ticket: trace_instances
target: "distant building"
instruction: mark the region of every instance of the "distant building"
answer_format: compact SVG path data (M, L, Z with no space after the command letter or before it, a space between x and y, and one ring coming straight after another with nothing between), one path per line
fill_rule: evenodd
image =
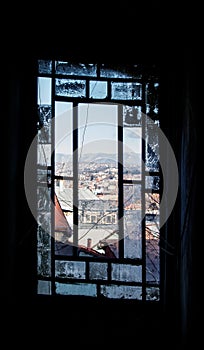
M116 222L116 215L115 208L110 208L111 205L109 201L102 201L88 189L79 189L79 212L78 235L78 252L81 254L90 254L102 256L108 254L109 258L112 253L112 257L117 255L117 248L118 236ZM73 188L66 188L62 191L58 188L56 188L55 203L55 230L56 252L57 254L72 255L73 251ZM113 251L109 246L109 242L113 248ZM107 232L107 224L109 228Z

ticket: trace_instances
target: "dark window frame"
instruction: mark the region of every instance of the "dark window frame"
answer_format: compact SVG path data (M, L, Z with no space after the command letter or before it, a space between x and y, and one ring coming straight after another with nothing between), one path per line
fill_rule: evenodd
M101 102L112 103L114 102L124 104L131 106L141 106L142 112L146 113L146 97L145 86L148 80L148 74L140 79L111 78L99 77L99 63L97 70L97 77L80 77L75 76L74 79L84 79L87 83L86 93L89 97L89 81L94 80L103 81L107 81L108 91L108 95L106 99L99 99L72 97L55 96L55 80L56 76L54 70L54 59L51 64L53 68L51 74L38 74L38 77L47 77L52 78L52 118L55 114L55 102L59 101L64 102L73 102L73 107L77 107L81 103L94 103ZM142 286L142 301L146 301L146 287L156 287L151 283L146 284L146 257L146 246L145 203L145 193L148 192L145 185L145 179L147 175L161 176L160 172L154 172L150 173L145 170L145 154L146 150L145 139L145 122L142 118L142 161L142 176L141 180L124 180L122 176L119 176L119 203L118 207L119 211L120 232L123 232L123 185L141 184L142 188L142 241L142 257L141 261L142 265L142 283L137 284ZM130 82L136 82L140 81L142 85L142 99L133 101L129 100L111 100L111 81ZM81 257L77 256L77 251L75 248L75 256L69 257L56 256L55 253L54 241L51 240L51 276L53 295L55 288L55 266L54 262L61 259L69 261L70 260L74 261L76 256L76 261L85 261L87 266L89 261L98 262L98 258ZM78 135L77 114L77 108L73 108L73 127L74 131L73 140L73 153L75 154L73 161L74 173L78 173L78 154L77 150L78 146ZM123 238L119 240L120 247L120 257L116 259L115 263L129 263L135 265L141 262L135 259L123 259L124 251ZM54 200L54 182L59 177L54 174L55 164L54 153L53 151L51 162L51 194L53 202ZM123 151L119 146L118 169L119 174L123 174L123 158ZM78 189L78 184L77 177L73 176L73 196L74 202L77 197ZM122 124L122 120L119 120L118 131L118 138L119 144L123 144L123 129L120 125ZM74 212L74 227L77 228L78 224L78 214L77 209ZM108 269L110 277L110 274L112 260L107 259ZM59 78L68 78L73 79L72 75L63 76L58 75ZM52 135L52 148L54 144L54 129ZM78 208L78 199L74 204L74 208ZM152 192L159 193L162 191L160 190L152 190ZM114 281L115 285L124 283ZM160 283L155 286L161 290ZM77 245L77 235L73 234L76 238L75 245ZM119 113L119 118L122 118L122 113ZM54 222L52 219L52 227L54 227ZM127 283L131 286L131 281ZM146 69L145 64L143 68ZM133 301L139 301L133 299Z

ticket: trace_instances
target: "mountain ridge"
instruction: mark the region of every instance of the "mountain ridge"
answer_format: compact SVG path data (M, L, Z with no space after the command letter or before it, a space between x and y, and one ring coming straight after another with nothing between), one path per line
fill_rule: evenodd
M113 163L117 162L117 155L112 153L104 153L98 152L100 153L89 153L83 154L81 158L80 157L79 162L83 163L92 163L90 162L99 163ZM140 164L141 162L141 153L125 152L123 156L125 164ZM60 163L67 162L71 162L72 158L72 156L67 154L61 153L56 153L55 156L55 161Z

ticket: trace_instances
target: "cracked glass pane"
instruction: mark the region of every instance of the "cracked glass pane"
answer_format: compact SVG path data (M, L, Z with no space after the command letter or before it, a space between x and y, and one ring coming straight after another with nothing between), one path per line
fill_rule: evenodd
M51 105L39 105L38 108L38 121L37 125L38 131L38 142L41 143L51 143L51 122L52 118L51 109Z
M146 179L145 183L146 189L157 190L159 190L160 177L158 176L146 176L145 181Z
M160 292L159 288L155 287L149 287L147 288L146 289L146 300L155 301L159 301L160 299Z
M55 261L55 276L57 277L64 278L68 278L85 279L85 262L73 261Z
M114 299L132 299L141 300L142 298L142 288L138 286L133 286L119 285L115 285L111 284L113 285L101 285L100 290L101 295L107 298Z
M51 261L50 263L51 255L51 193L47 186L44 187L38 186L37 191L37 219L38 223L37 236L38 266L38 275L43 276L50 276L51 272Z
M114 78L133 78L138 79L142 77L142 69L141 65L126 65L124 68L124 65L116 65L106 64L102 64L101 67L100 71L100 75L101 77Z
M90 81L90 94L89 94L91 98L100 99L105 99L107 96L107 82L103 81Z
M142 266L131 265L125 264L111 264L112 270L112 280L128 282L141 282L142 280Z
M89 267L89 277L90 279L107 280L108 276L108 270L107 272L108 266L108 264L106 263L104 263L90 262Z
M124 82L111 82L111 95L112 99L117 100L141 100L142 98L142 86L140 83Z
M142 111L141 106L133 106L123 105L123 126L128 127L134 127L141 126L142 122Z
M146 93L147 99L146 114L149 115L147 116L153 120L157 120L158 119L159 107L159 84L158 82L150 81L146 86Z
M43 166L50 166L51 164L51 144L47 144L39 143L38 145L37 160L37 164Z
M79 63L79 64L61 61L56 61L56 74L68 75L85 76L92 76L92 77L96 76L96 71L97 67L96 64L87 64Z
M124 185L124 254L126 258L141 258L142 251L141 236L141 185Z
M37 267L39 276L47 277L51 277L51 191L49 187L51 178L50 170L48 168L51 164L51 78L38 78L38 119L37 126L38 130L37 137L37 180L38 184L37 191L37 220L38 224L37 233ZM48 66L48 61L45 65L41 64L41 68Z
M85 97L86 95L86 81L84 80L65 79L64 79L56 79L56 94L57 96L74 97Z
M38 72L41 74L51 74L52 72L52 61L50 60L38 60Z
M64 284L66 283L59 283L57 281L55 285L56 289L56 294L67 295L78 295L96 297L97 295L97 289L95 284L81 283L70 283Z
M146 156L145 154L146 160L146 171L154 172L158 172L159 170L159 141L158 130L159 126L158 125L158 121L154 121L148 117L147 122L148 120L146 127Z
M50 234L43 229L40 225L38 225L37 236L38 241L37 250L37 262L38 272L38 276L46 277L50 277L51 275L51 243Z
M51 283L50 281L38 280L38 294L49 295L51 295Z
M146 211L145 220L146 224L145 228L146 234L146 281L153 283L159 283L160 279L160 233L159 229L160 211L160 201L159 194L153 193L146 193Z

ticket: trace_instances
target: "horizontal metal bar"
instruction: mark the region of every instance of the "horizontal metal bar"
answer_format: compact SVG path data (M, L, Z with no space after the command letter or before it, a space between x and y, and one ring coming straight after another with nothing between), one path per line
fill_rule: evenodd
M146 171L145 172L145 176L161 176L161 173L157 171L153 172L154 171L148 171L150 172Z
M142 180L129 180L125 179L124 181L123 179L123 184L140 184L141 185L142 184Z
M98 262L102 262L100 263L107 262L119 264L126 264L139 266L142 265L142 259L138 258L134 259L126 258L117 258L95 257L77 256L77 257L69 255L55 255L55 260L72 261L79 261Z
M85 278L86 279L69 278L65 278L55 277L55 281L58 282L66 284L75 283L93 284L98 285L98 284L101 285L101 284L106 285L116 285L135 286L142 286L142 282L133 282L123 281L113 280L113 278L110 282L110 280L98 279L97 280L93 279L88 279L88 280Z
M86 75L82 75L62 74L55 73L54 76L52 74L48 73L40 73L39 72L38 77L45 77L57 79L64 79L77 80L96 81L108 81L122 83L120 82L125 82L130 83L128 82L138 83L142 84L143 81L142 78L128 78L110 77L102 77ZM145 81L148 82L148 81L149 80Z
M146 188L145 191L145 193L156 193L160 194L160 190L158 189L159 190Z
M52 167L47 165L37 164L37 170L51 170L52 168Z
M73 176L68 176L54 175L54 179L59 180L73 180Z
M101 99L96 99L85 97L74 97L60 96L56 95L55 98L56 101L61 102L73 102L73 101L77 103L107 103L116 104L120 103L125 105L134 106L141 106L142 104L142 100L119 100L109 98Z

